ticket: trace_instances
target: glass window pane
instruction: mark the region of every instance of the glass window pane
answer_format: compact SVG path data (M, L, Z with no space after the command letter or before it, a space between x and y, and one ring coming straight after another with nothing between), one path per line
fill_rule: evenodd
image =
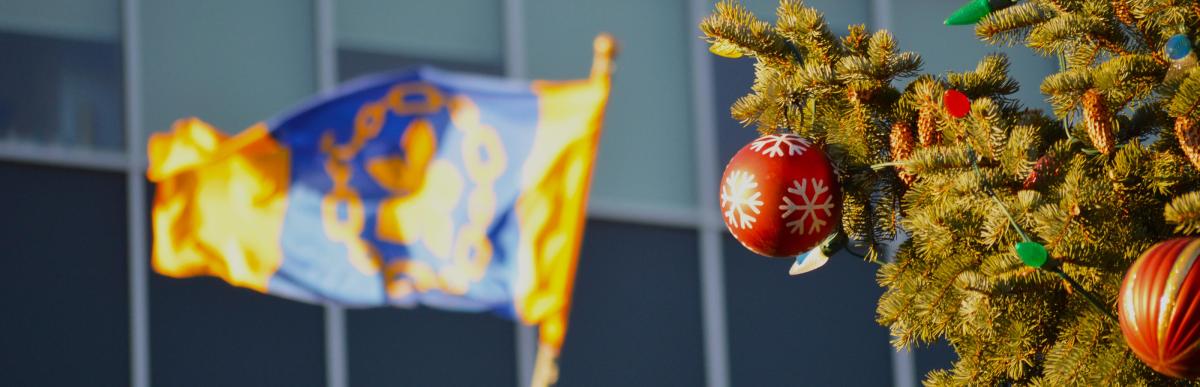
M0 181L21 183L6 184L0 192L0 201L7 204L0 226L0 248L6 274L0 285L0 310L4 310L0 325L0 386L80 386L91 385L120 386L129 384L129 339L125 178L124 174L50 168L0 162Z
M391 308L347 311L348 372L351 386L513 386L516 382L515 347L515 326L512 321L486 313L468 313L444 311L422 308L411 310Z
M157 386L323 386L325 382L324 331L323 308L234 287L216 278L204 277L177 279L150 274L150 318L151 384Z
M913 353L916 371L915 375L918 381L924 380L927 374L932 371L951 368L958 357L953 348L943 339L929 345L923 345L916 347Z
M34 35L89 41L100 41L114 43L120 41L120 13L119 0L9 0L0 4L0 29Z
M419 65L433 65L444 69L482 74L503 75L500 1L486 1L456 0L415 4L380 0L350 0L336 2L338 79L346 80L366 74L393 71ZM452 29L445 21L455 19Z
M891 385L891 349L888 330L875 322L876 303L883 290L874 282L877 266L845 253L833 256L823 268L793 278L786 273L792 262L788 259L769 259L751 253L727 234L723 241L731 375L733 385L772 385L801 380L810 385ZM872 372L863 372L863 364L871 365Z
M695 231L589 220L578 267L569 327L561 358L560 386L701 386L705 384L702 324L701 318L697 235Z
M228 0L197 1L183 0L155 0L141 3L143 93L145 129L150 132L168 130L172 122L180 118L196 116L229 133L236 133L259 121L266 120L309 98L316 92L313 6L310 2L287 0L264 0L250 1Z
M341 0L336 2L336 17L337 41L340 48L363 52L398 54L413 58L422 58L448 62L455 62L499 64L502 60L503 44L501 0L449 0L427 1L359 0Z
M120 8L117 0L16 0L0 3L0 49L5 58L0 64L0 142L117 151L124 149L122 52L118 33Z
M339 47L337 51L338 71L338 78L343 81L368 74L393 71L419 65L432 65L444 69L481 74L502 75L503 69L501 63L485 63L459 62L427 58L421 58L411 57L400 54L381 52L366 51L362 49Z
M729 107L739 98L749 93L754 80L754 60L746 58L735 59L719 58L714 58L713 63L714 74L721 74L714 79L714 88L716 92L714 100L720 110L716 119L717 123L718 150L716 159L711 161L716 164L716 179L719 180L729 160L742 148L758 136L758 132L752 127L744 127L728 114ZM719 207L715 206L709 211L718 211Z
M693 209L696 204L694 173L694 140L690 101L690 44L700 34L687 17L687 1L655 1L633 0L574 2L550 0L526 0L524 9L526 58L529 77L544 79L570 79L587 77L592 59L591 41L599 32L613 33L620 46L593 180L591 202L602 205Z

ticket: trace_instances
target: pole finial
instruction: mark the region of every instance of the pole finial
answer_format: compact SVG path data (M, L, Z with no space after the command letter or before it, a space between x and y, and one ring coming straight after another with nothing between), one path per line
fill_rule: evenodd
M607 32L603 32L596 36L593 44L594 52L594 56L591 74L593 77L600 76L606 76L612 72L612 63L618 52L618 46L617 42L613 36Z

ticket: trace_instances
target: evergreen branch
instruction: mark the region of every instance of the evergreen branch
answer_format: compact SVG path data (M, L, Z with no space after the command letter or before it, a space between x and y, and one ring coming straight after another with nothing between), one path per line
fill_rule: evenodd
M901 163L905 169L915 174L920 175L937 173L952 169L961 169L969 167L971 164L967 151L963 149L955 147L939 147L929 147L918 149L908 159Z
M1172 98L1167 109L1169 115L1173 117L1185 117L1193 119L1200 118L1200 114L1196 114L1197 108L1200 104L1200 70L1196 69L1188 72L1186 77L1179 86L1176 92Z
M1067 274L1057 267L1051 267L1050 270L1061 278L1070 285L1071 288L1080 293L1085 299L1095 310L1097 312L1109 318L1111 322L1116 323L1118 322L1116 315L1106 307L1089 291L1080 284L1072 277Z
M1120 42L1124 40L1119 30L1102 18L1088 15L1068 13L1059 15L1035 26L1030 30L1027 40L1027 46L1044 55L1066 51L1082 42L1093 41L1111 43Z
M1196 176L1196 170L1190 166L1183 157L1168 150L1159 152L1152 162L1150 184L1155 194L1166 196L1178 191L1190 182L1194 183L1200 176ZM1164 131L1157 145L1165 147L1169 146L1171 151L1178 146L1171 131Z
M864 24L856 24L848 26L848 33L841 41L846 55L854 55L861 56L866 55L868 42L871 36L868 32Z
M891 34L885 30L879 30L874 33L869 40L867 56L870 60L871 65L880 68L889 68L893 60L893 56L897 54L897 45Z
M836 71L838 75L838 79L853 89L862 90L872 90L883 86L883 83L878 79L878 75L874 73L876 67L871 63L870 59L862 56L850 56L845 57L838 61Z
M1050 8L1061 14L1066 13L1073 13L1079 9L1081 1L1077 0L1033 0Z
M1053 17L1053 11L1046 9L1042 3L1030 1L990 13L976 24L975 31L977 36L981 39L992 44L1014 45L1026 39L1033 27L1049 20Z
M743 125L747 126L755 122L767 108L767 100L760 95L756 94L749 94L736 100L731 107L731 115Z
M1120 110L1132 100L1147 97L1152 89L1160 85L1162 78L1166 72L1166 67L1155 61L1151 55L1139 54L1131 54L1118 57L1101 64L1093 73L1093 82L1096 87L1103 90L1109 101L1116 100L1120 102L1113 105L1115 110Z
M1088 42L1078 45L1066 51L1066 60L1068 69L1078 69L1089 68L1094 65L1099 58L1101 51L1100 47L1096 44Z
M995 98L1003 98L1018 91L1019 87L1018 83L1007 75L1009 64L1007 56L1000 54L992 54L984 57L977 65L975 71L960 73L951 73L947 75L947 82L950 87L958 90L969 96L978 97L989 96Z
M1169 222L1177 225L1174 230L1179 233L1192 234L1200 233L1200 191L1193 191L1176 197L1167 204L1164 210L1164 218Z
M795 80L799 87L814 95L831 95L836 93L843 85L844 79L840 79L840 71L835 71L830 65L816 62L806 63L795 76Z
M752 55L769 62L780 64L786 64L795 60L784 38L777 34L770 24L759 20L737 0L724 0L716 4L715 12L701 21L700 28L708 38L713 52L728 56Z
M1101 379L1096 377L1105 368L1100 361L1107 355L1115 354L1119 357L1130 354L1125 346L1112 341L1109 327L1114 326L1104 319L1095 318L1095 314L1077 314L1062 327L1063 332L1059 334L1059 342L1050 349L1046 356L1047 369L1046 373L1047 381L1053 385L1063 385L1076 384L1082 381L1096 381L1091 383L1126 385L1131 383L1121 383L1109 378ZM1142 382L1133 384L1146 384Z
M923 64L922 60L917 54L910 52L902 52L897 54L889 64L889 74L891 78L905 78L917 75L921 69Z
M1005 172L1014 177L1024 178L1030 173L1038 156L1037 151L1039 147L1039 138L1037 128L1026 125L1021 125L1013 128L999 145L1003 147L998 161Z
M1144 27L1150 35L1155 35L1164 40L1171 35L1182 32L1181 27L1188 25L1189 19L1194 19L1195 15L1190 6L1180 4L1175 0L1145 0L1135 4L1130 10L1136 18L1144 20Z
M820 12L812 8L804 6L801 0L781 0L777 12L776 31L797 47L807 58L826 64L832 64L842 55L838 39L833 35Z
M1101 331L1098 329L1093 329L1094 331L1091 336L1086 342L1086 347L1082 349L1081 353L1085 356L1094 353L1095 349L1099 346L1100 342ZM1079 373L1086 369L1086 363L1078 361L1075 361L1073 367L1069 365L1070 371L1062 380L1065 381L1071 381L1078 380Z
M1092 72L1085 70L1067 70L1052 75L1044 79L1041 85L1041 92L1049 96L1048 101L1053 105L1055 116L1065 117L1076 109L1084 93L1092 87L1093 83Z

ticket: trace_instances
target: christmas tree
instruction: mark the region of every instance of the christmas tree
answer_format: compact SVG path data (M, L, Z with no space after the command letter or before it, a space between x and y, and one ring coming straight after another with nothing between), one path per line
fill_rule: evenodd
M1001 55L985 56L974 70L936 75L922 74L919 55L899 51L891 34L856 25L836 35L819 12L797 0L782 0L774 24L761 21L736 2L724 1L700 25L717 56L756 58L756 78L750 93L731 106L732 117L765 133L791 132L821 145L837 168L842 191L841 239L866 249L865 259L882 264L877 279L886 290L878 304L878 322L890 328L897 349L945 339L960 356L950 368L929 373L926 385L1153 385L1194 383L1158 374L1133 354L1116 319L1118 294L1127 269L1145 250L1169 238L1200 232L1200 74L1190 43L1200 29L1200 3L1183 0L1032 0L1020 3L975 1L971 12L955 13L954 24L977 19L975 34L988 44L1025 45L1038 53L1059 58L1060 69L1040 85L1054 112L1032 111L1010 97L1019 87L1007 74L1008 59ZM956 104L960 93L969 99L969 111ZM883 247L903 239L891 254Z

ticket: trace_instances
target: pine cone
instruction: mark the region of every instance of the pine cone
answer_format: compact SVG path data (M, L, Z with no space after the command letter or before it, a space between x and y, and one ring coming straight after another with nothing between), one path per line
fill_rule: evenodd
M1115 145L1115 140L1112 125L1112 115L1103 103L1103 99L1099 92L1094 89L1090 89L1082 97L1083 114L1087 132L1097 150L1104 155L1108 155L1113 152Z
M899 161L908 159L912 155L914 148L914 140L911 126L904 122L897 122L892 125L892 130L890 136L890 141L893 161ZM903 182L907 185L911 185L916 180L916 176L912 174L904 172L902 167L898 167L898 175Z
M1022 185L1022 189L1028 190L1033 188L1037 182L1041 173L1039 166L1042 164L1040 158L1029 175Z
M1135 21L1128 5L1125 0L1111 0L1111 6L1117 19L1123 23L1130 26L1136 26Z
M856 104L863 104L869 102L871 98L875 95L875 90L859 90L852 88L847 88L846 94L847 98L851 103Z
M862 102L859 95L858 91L852 88L848 88L846 91L846 95L849 102L853 104L861 104Z
M922 108L919 112L917 121L917 125L920 144L923 146L928 146L935 145L941 141L941 133L938 131L935 112L929 108Z
M1181 148L1192 164L1198 169L1200 169L1200 132L1193 121L1187 117L1177 117L1175 124L1175 133L1178 139Z
M1022 184L1022 188L1026 190L1033 189L1040 179L1045 176L1058 176L1061 172L1060 166L1051 158L1047 155L1044 155L1037 160L1034 165L1030 174Z

